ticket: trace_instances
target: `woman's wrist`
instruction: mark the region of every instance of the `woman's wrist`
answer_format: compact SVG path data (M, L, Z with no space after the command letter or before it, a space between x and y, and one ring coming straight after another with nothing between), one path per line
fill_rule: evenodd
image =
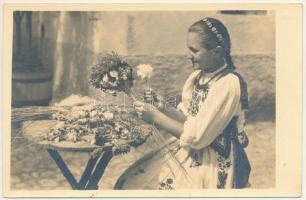
M159 120L161 117L162 112L157 109L156 113L157 114L153 115L152 122L158 124L160 120Z
M165 110L165 106L164 102L159 102L157 106L157 107L160 112L164 112Z

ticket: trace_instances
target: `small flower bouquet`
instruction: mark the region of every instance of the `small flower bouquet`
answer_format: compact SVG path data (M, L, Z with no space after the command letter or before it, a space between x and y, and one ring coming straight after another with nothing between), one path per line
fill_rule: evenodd
M80 142L102 146L106 145L109 146L113 146L113 150L115 154L124 153L128 152L131 146L135 147L144 143L149 135L151 135L152 131L151 127L145 124L136 117L125 110L120 110L108 111L103 105L91 104L90 105L74 107L70 110L65 109L59 110L53 114L52 118L58 121L57 125L50 132L45 135L44 139L46 140L55 142L68 141L76 143Z
M130 90L133 84L133 77L132 68L126 61L122 60L118 54L114 52L110 52L112 53L101 54L99 58L97 63L93 66L92 65L91 71L89 77L89 82L92 86L105 92L112 93L110 94L116 95L117 92L122 91L129 95L130 94Z

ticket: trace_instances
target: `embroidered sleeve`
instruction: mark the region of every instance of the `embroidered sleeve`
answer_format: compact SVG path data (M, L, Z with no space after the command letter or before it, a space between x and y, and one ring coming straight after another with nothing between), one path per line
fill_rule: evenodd
M196 116L189 116L184 124L184 130L182 135L180 139L180 143L182 147L189 147L199 149L209 146L216 137L223 131L237 111L240 105L240 87L238 78L233 75L227 75L216 82L210 87L209 91L205 100L201 105L199 111Z

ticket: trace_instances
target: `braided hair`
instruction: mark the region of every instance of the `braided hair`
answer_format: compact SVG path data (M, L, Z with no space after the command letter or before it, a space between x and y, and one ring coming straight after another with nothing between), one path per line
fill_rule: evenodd
M188 28L188 32L195 32L199 34L201 39L201 44L204 48L211 49L216 48L214 47L220 46L224 49L225 53L224 57L227 64L227 68L233 70L235 69L234 63L233 63L231 55L231 43L229 34L227 29L219 20L212 18L205 18L203 19L198 21L191 25L189 29Z
M189 29L188 28L188 32L195 32L199 34L200 35L201 43L202 46L207 49L212 49L218 46L220 46L224 49L225 53L224 57L227 65L227 69L232 72L239 78L241 90L241 97L240 97L242 109L246 109L247 110L249 106L248 97L247 84L246 82L239 73L235 72L233 72L236 68L232 60L231 53L231 43L229 34L227 29L224 25L223 23L216 19L212 18L205 18L203 19L198 21L191 25Z

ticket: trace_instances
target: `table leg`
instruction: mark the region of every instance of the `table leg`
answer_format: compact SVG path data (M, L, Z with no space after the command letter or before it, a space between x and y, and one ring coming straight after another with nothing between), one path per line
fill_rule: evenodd
M79 185L74 177L70 171L61 157L57 150L49 149L47 149L47 150L49 154L55 162L61 171L62 173L69 183L71 185L72 189L79 189Z
M102 153L99 157L95 158L91 157L88 162L79 182L78 183L63 160L57 150L51 149L47 149L48 152L51 157L55 162L66 179L74 190L91 190L98 189L98 184L104 172L107 165L113 156L113 155L112 151L107 151Z
M85 187L91 176L98 159L99 158L95 158L91 157L87 164L87 165L83 174L79 182L79 188L81 189L85 189Z
M87 184L85 189L89 190L98 189L98 184L104 172L106 167L113 156L113 152L111 151L107 151L105 152L104 152L95 168L94 171L91 176L89 180L88 184Z

